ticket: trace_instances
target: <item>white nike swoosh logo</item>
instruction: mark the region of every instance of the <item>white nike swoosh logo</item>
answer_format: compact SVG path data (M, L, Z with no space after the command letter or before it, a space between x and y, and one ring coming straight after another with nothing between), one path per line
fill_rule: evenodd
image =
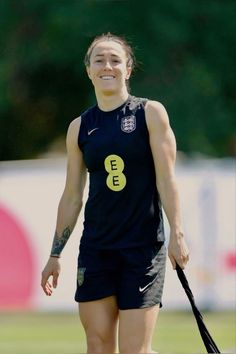
M143 287L139 287L139 291L141 292L145 291L145 289L149 287L153 282L153 281L149 283L144 287L142 288Z
M91 135L95 130L100 129L98 127L93 129L89 131L88 130L88 135Z

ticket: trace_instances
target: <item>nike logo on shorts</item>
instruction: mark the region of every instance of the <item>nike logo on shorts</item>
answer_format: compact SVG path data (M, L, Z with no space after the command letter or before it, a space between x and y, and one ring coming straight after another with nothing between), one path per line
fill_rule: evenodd
M151 282L147 284L147 285L143 287L139 287L139 292L144 292L149 286L153 284L154 281Z
M95 128L91 130L88 131L88 135L90 135L96 130L100 128L97 128L99 127Z

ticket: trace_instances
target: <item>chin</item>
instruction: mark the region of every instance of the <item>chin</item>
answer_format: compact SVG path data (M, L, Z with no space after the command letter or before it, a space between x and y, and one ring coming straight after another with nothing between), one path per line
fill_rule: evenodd
M104 96L110 96L115 95L118 91L114 89L102 89L101 92Z

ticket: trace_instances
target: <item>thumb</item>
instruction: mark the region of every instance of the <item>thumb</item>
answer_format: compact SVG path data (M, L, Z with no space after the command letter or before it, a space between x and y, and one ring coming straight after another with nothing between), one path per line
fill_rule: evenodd
M53 276L53 288L56 288L58 283L58 279L59 273L55 273L54 271Z

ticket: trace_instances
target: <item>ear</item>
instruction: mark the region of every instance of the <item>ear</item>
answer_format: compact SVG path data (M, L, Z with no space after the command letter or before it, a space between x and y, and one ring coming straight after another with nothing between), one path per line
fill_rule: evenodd
M127 71L126 78L127 81L130 77L132 72L132 68L131 67L127 67Z

